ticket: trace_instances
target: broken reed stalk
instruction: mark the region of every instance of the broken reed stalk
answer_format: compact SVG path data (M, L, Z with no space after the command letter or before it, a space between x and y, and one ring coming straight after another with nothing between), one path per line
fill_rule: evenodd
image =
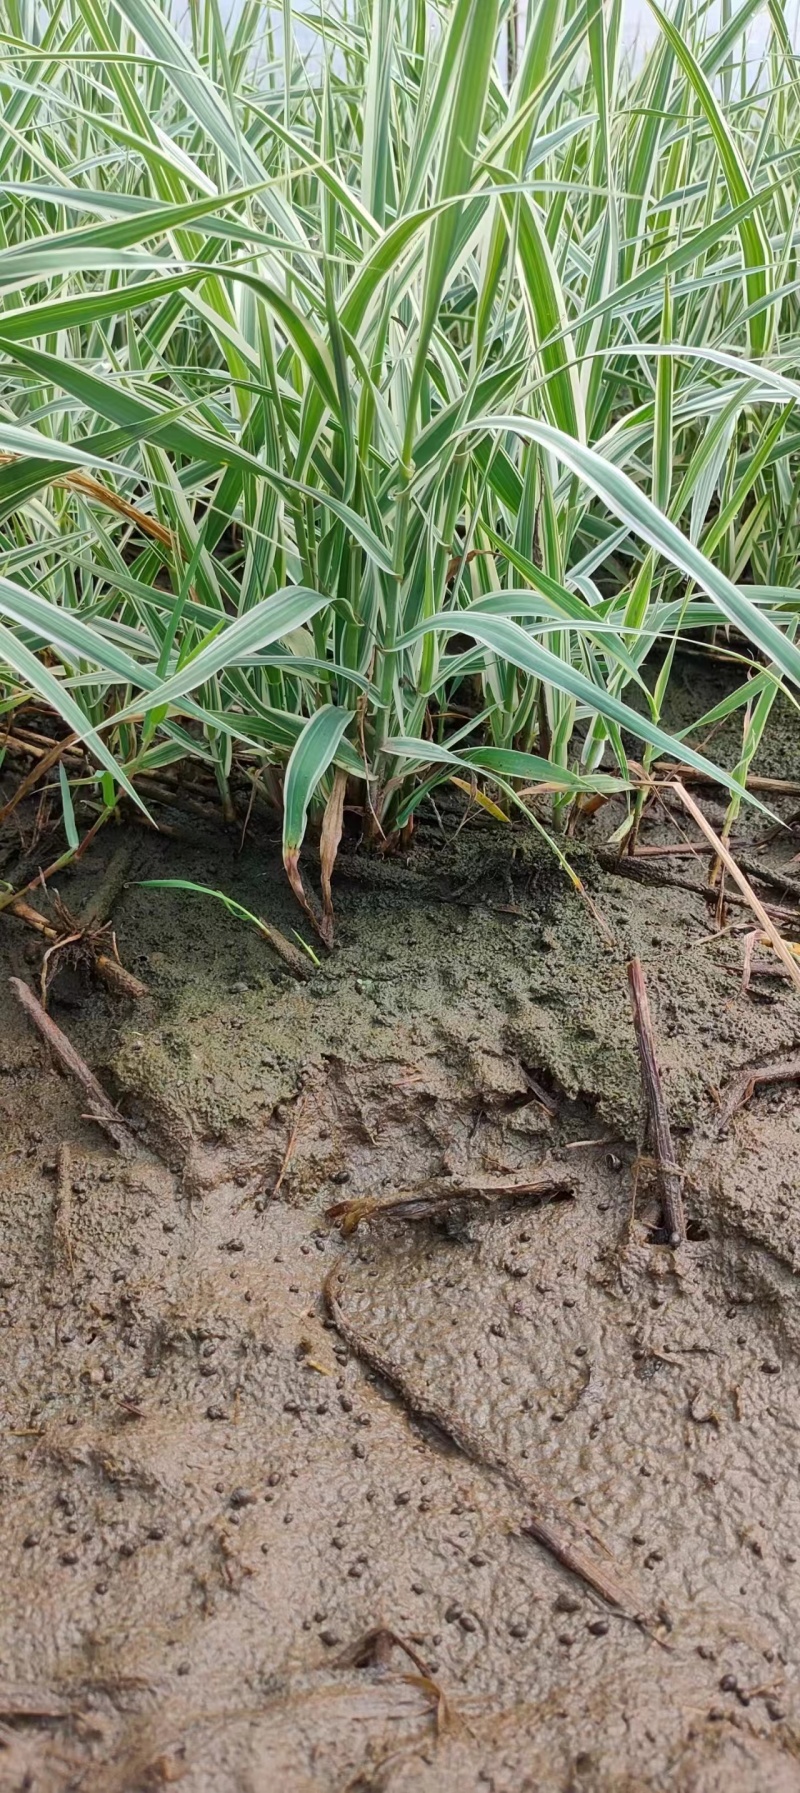
M308 981L312 974L312 965L298 949L293 946L283 933L272 924L268 924L261 918L257 918L258 930L276 954L299 981Z
M543 1167L528 1180L487 1179L464 1182L449 1178L433 1179L419 1189L402 1191L387 1198L349 1198L325 1209L325 1218L335 1222L345 1236L351 1234L361 1222L370 1223L384 1219L407 1221L428 1220L447 1215L460 1203L488 1206L506 1200L564 1198L573 1195L574 1185L572 1178L562 1171Z
M678 779L671 786L712 847L756 916L774 951L783 964L796 989L800 990L800 969L788 949L780 933L728 848L717 834L698 805Z
M721 1101L717 1119L717 1134L722 1132L738 1110L749 1103L757 1087L771 1083L800 1081L800 1058L746 1069L734 1079Z
M666 1228L671 1246L679 1246L686 1242L686 1224L682 1193L682 1174L676 1162L670 1124L658 1066L655 1037L642 965L638 957L634 957L626 964L643 1087L647 1110L653 1154L658 1165Z
M23 980L12 976L9 980L11 991L60 1064L81 1087L89 1102L88 1115L108 1135L119 1150L131 1156L136 1149L136 1143L124 1120L113 1106L92 1072L67 1037L48 1015L31 989Z
M80 917L81 926L86 930L95 929L108 922L128 880L133 861L133 850L130 843L125 843L116 849L109 860Z
M496 1450L490 1441L424 1389L412 1384L403 1368L388 1356L385 1346L363 1336L343 1307L342 1298L346 1282L346 1264L343 1257L333 1264L322 1287L325 1305L335 1328L357 1356L396 1390L413 1420L432 1422L469 1460L501 1479L514 1495L522 1497L527 1510L517 1529L543 1546L560 1564L586 1584L613 1609L641 1624L646 1624L639 1595L626 1580L609 1551L606 1563L599 1562L590 1546L599 1542L580 1521L561 1513L555 1500L529 1473L516 1471Z

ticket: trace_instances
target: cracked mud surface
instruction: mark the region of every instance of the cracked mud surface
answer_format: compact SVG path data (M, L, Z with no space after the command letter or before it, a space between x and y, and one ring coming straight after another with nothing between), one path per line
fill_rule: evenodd
M60 979L52 1013L144 1133L136 1161L121 1163L0 988L2 1589L0 1597L0 1789L128 1793L178 1783L190 1793L464 1793L793 1792L800 1787L797 1186L800 1179L800 1093L793 1085L762 1089L718 1138L711 1094L744 1065L789 1056L800 1041L798 1000L777 979L744 996L736 940L715 940L703 902L681 890L652 891L595 870L590 883L619 944L612 951L548 862L520 838L515 853L467 830L456 854L424 836L408 864L343 862L337 887L338 951L309 986L294 986L258 938L202 899L129 888L114 914L122 958L152 992L135 1007ZM661 1619L653 1636L615 1614L520 1530L508 1490L412 1413L332 1329L320 1298L324 1275L343 1253L347 1319L429 1400L484 1437L511 1467L534 1474L573 1523L590 1528ZM646 1163L635 1167L641 1100L623 962L632 949L644 960L667 1092L684 1161L691 1240L677 1256L658 1243ZM343 1239L323 1218L331 1202L421 1186L432 1177L519 1176L552 1159L573 1178L573 1199L452 1212L442 1224L385 1222ZM169 847L137 834L137 874L203 877L290 929L294 922L269 842L236 856L225 840ZM431 1680L395 1649L387 1667L336 1667L346 1646L380 1623L412 1642ZM13 922L2 933L7 973L35 974L27 934ZM56 1222L56 1157L69 1146L70 1211ZM79 908L112 841L62 891ZM433 1680L448 1704L437 1727Z

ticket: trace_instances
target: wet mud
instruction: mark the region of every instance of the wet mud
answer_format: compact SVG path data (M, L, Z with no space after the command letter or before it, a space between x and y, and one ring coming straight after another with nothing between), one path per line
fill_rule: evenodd
M134 1157L115 1154L0 982L0 1370L1 1378L0 1789L126 1793L178 1784L190 1793L540 1793L791 1793L800 1788L800 1590L797 1187L800 1180L800 1094L794 1084L764 1085L722 1131L714 1095L745 1067L788 1057L800 1047L799 1000L779 978L741 989L742 938L716 932L704 900L681 888L651 889L599 869L581 845L572 855L614 937L610 946L542 848L470 822L454 842L445 811L443 833L426 825L406 859L382 862L345 850L336 883L338 948L307 986L295 983L258 936L205 899L127 886L113 914L121 958L150 994L128 1003L66 971L52 988L51 1011L138 1131ZM273 838L252 836L246 847L198 829L196 841L162 842L133 831L136 877L182 876L221 886L290 934L296 923ZM690 1239L677 1254L660 1242L624 967L631 951L643 960L684 1183ZM325 1210L346 1201L530 1177L549 1164L573 1194L466 1203L340 1231ZM564 1523L637 1591L641 1623L608 1604L524 1531L525 1501L491 1465L539 1488ZM42 945L4 917L4 972L36 980ZM79 912L119 841L103 838L60 893ZM376 1656L350 1647L381 1625L410 1644L415 1661L389 1640ZM327 1275L336 1275L345 1332L322 1297Z

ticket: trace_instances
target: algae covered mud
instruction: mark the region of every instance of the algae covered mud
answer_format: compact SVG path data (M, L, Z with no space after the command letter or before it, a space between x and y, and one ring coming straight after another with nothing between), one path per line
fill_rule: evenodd
M406 861L343 855L337 893L339 947L308 984L296 983L255 933L203 898L127 886L113 914L122 960L150 994L127 1004L67 967L51 989L50 1009L131 1122L138 1143L127 1159L108 1145L2 985L3 1554L0 1786L49 1793L181 1785L201 1792L461 1789L794 1789L800 1786L797 1353L800 1339L794 1206L800 1160L796 1088L763 1085L725 1127L712 1097L745 1067L790 1057L799 1040L796 998L778 977L741 989L741 942L714 930L704 900L682 887L654 890L575 857L615 944L610 946L545 852L475 823L453 840L427 825ZM644 963L682 1169L690 1238L678 1254L659 1243L624 966L633 951ZM252 838L244 851L199 827L196 843L130 835L137 877L180 876L223 887L292 934L275 842ZM610 1604L526 1530L529 1490L626 1594ZM102 837L60 893L80 913L119 842ZM35 982L41 943L9 920L7 969ZM512 1194L545 1166L558 1186L551 1196ZM349 1234L325 1212L360 1202L367 1219ZM432 1190L484 1190L484 1198L431 1203ZM409 1199L393 1217L369 1213L403 1191Z

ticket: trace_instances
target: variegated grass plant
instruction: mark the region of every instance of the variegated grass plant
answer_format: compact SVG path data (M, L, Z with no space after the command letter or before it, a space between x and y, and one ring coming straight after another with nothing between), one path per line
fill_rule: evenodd
M234 785L247 778L283 809L284 855L296 892L331 937L330 875L347 803L367 836L392 841L438 781L455 778L501 815L521 807L555 836L584 794L631 788L626 826L633 828L650 766L663 754L708 773L707 758L660 722L673 654L681 638L725 643L742 676L724 705L696 723L741 710L743 752L728 786L731 823L777 691L798 685L798 246L800 78L782 0L749 0L716 16L703 0L678 0L643 59L622 52L620 0L533 0L510 91L497 69L509 8L494 0L326 0L316 11L245 0L227 25L218 0L191 0L184 17L169 0L6 0L0 44L0 710L8 747L32 712L57 717L59 745L45 769L59 784L69 852L125 799L146 806L149 779L187 757L205 764L229 813ZM323 912L305 895L297 860L310 811L322 819Z

